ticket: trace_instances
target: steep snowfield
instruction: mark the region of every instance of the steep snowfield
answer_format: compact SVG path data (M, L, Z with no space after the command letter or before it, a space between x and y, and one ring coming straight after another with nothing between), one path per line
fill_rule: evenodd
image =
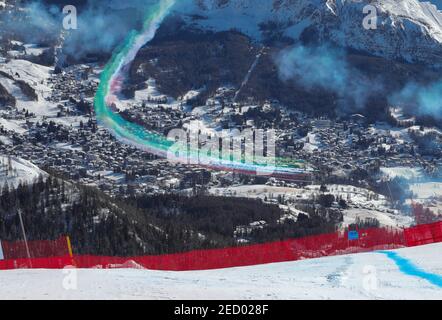
M332 257L310 260L228 269L192 272L168 272L130 269L108 270L24 270L0 271L0 299L442 299L441 275L442 271L442 244L435 244L422 247L410 248L395 251L402 257L409 260L421 270L415 270L418 276L412 276L405 273L410 267L405 264L400 270L396 262L381 252ZM62 286L76 284L76 289L67 290Z
M0 71L3 71L16 80L23 80L33 88L38 96L38 101L30 101L22 92L20 88L15 84L13 80L0 76L0 83L7 89L9 93L15 96L17 100L17 108L20 110L25 109L39 116L55 116L57 112L56 105L45 100L45 98L49 96L52 90L46 83L51 74L52 69L48 67L37 64L24 60L11 60L7 63L0 63Z
M364 0L359 3L350 0L342 1L329 1L336 2L336 19L331 19L331 25L324 27L324 36L344 46L392 59L401 58L410 62L421 62L434 63L442 58L442 13L432 3L415 0L376 0L370 3L377 8L378 21L376 30L365 30L361 24L364 18L363 9L369 1Z
M188 14L187 22L195 26L218 31L235 28L257 39L262 39L266 33L278 31L296 40L306 28L315 29L323 42L331 41L340 45L388 58L401 59L411 62L418 62L435 63L435 59L442 59L442 12L437 8L442 9L442 4L440 0L421 1L417 0L277 0L264 0L260 1L250 0L194 0L194 6L190 6L188 2L178 3L176 8L178 12ZM377 30L366 30L361 23L367 15L362 12L367 3L377 8Z
M0 156L0 186L3 187L5 183L8 183L9 187L17 187L20 182L32 183L38 179L40 175L45 176L48 174L41 170L30 162L20 158L15 157L11 157L10 164L8 157Z

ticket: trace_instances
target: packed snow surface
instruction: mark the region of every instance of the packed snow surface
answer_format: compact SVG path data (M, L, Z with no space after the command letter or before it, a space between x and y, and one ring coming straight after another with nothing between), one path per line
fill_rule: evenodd
M43 171L29 161L16 157L12 156L10 157L0 156L0 186L3 187L7 183L9 187L17 187L20 182L29 184L34 182L40 177L38 176L46 177L47 173Z
M437 284L442 274L442 243L419 247L409 248L394 251L408 263L400 266L384 253L377 252L255 266L205 271L171 272L132 269L94 270L24 270L0 271L0 299L7 299L442 299L442 288ZM435 284L425 278L422 274L436 279ZM407 274L416 268L420 271L413 275Z

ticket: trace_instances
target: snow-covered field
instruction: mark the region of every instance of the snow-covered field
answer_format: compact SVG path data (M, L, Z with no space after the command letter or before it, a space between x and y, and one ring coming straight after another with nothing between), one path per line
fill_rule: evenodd
M407 203L417 202L422 204L436 214L442 214L442 182L430 181L428 182L414 183L410 184L410 189L414 195L413 199L408 199Z
M231 196L244 197L259 198L263 199L267 197L275 200L278 196L284 196L288 199L308 199L314 194L319 194L321 185L310 185L304 188L274 186L266 185L241 185L224 188L211 188L209 192L216 195ZM366 189L347 185L326 185L327 189L326 193L345 197L343 198L349 201L353 201L360 204L367 201L381 205L386 205L386 199L383 195L378 195L371 191ZM377 196L378 200L368 199L370 196L373 197Z
M410 226L414 218L402 214L396 210L391 209L388 200L385 196L375 193L367 189L346 185L327 185L327 194L331 194L336 197L340 197L347 201L349 208L344 210L344 226L355 222L357 217L363 220L366 218L374 218L378 219L381 225L394 227L401 226ZM223 196L265 199L270 202L276 202L279 197L295 202L304 199L308 199L315 195L320 195L320 185L309 185L304 188L286 187L263 185L242 185L223 188L212 188L208 191L214 195ZM296 216L299 212L293 205L280 207L287 209Z
M0 186L3 186L7 182L9 187L17 187L20 182L33 183L38 179L41 174L45 178L48 174L46 173L30 162L26 160L17 157L13 157L9 158L4 156L0 156Z
M410 189L418 200L423 199L427 199L433 197L442 197L442 182L426 182L422 183L415 183L410 185Z
M237 268L203 271L179 272L170 272L130 269L98 270L74 270L24 270L0 271L0 299L383 299L442 299L442 243L420 247L410 248L393 251L414 264L419 270L413 270L418 275L410 275L400 270L396 262L383 253L377 252L282 263ZM411 269L406 266L402 269Z
M390 168L384 167L379 170L384 174L384 176L391 178L390 179L398 178L397 177L409 180L416 180L424 177L424 175L421 168L409 167L394 167Z
M382 226L397 227L401 227L408 226L412 225L414 219L413 217L400 214L396 214L388 212L383 212L371 209L370 210L362 208L352 208L344 210L344 225L346 226L357 222L357 218L364 220L368 218L373 218L377 219Z
M45 83L50 76L53 69L24 60L17 60L10 60L8 63L0 64L0 71L3 71L16 80L23 80L33 88L34 88L38 97L38 101L29 101L23 94L14 82L13 80L0 76L0 83L7 89L10 94L14 95L17 99L17 109L20 110L25 109L39 116L56 116L57 112L56 104L46 101L45 98L49 96L52 89Z
M17 120L13 120L5 119L0 117L0 127L3 127L4 130L16 132L16 133L21 134L25 132L27 131L23 128L23 125L24 121ZM2 115L0 112L0 116Z

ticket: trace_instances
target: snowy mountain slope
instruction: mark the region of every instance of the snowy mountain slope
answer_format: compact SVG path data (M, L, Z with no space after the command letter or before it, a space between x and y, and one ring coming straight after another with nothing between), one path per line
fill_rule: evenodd
M13 120L5 119L1 117L2 114L0 113L0 128L2 128L7 131L12 131L20 134L25 132L26 130L24 129L22 125L23 125L22 121L17 120Z
M325 42L333 42L340 45L390 59L399 59L411 62L419 62L434 63L436 59L442 60L442 13L436 6L442 7L442 3L438 0L433 0L433 3L416 0L362 0L358 1L350 0L264 0L257 2L253 0L194 0L195 6L190 6L182 2L177 4L177 10L188 14L187 22L191 25L218 31L235 28L257 39L262 39L269 32L281 32L285 35L297 40L305 30L314 31L313 37ZM363 14L363 8L369 4L376 7L378 19L376 30L365 30L362 23L367 14Z
M226 1L212 0L194 0L195 6L193 7L189 6L184 3L177 4L178 10L186 13L203 17L207 17L207 19L196 19L190 20L196 25L211 29L218 31L223 30L228 30L233 28L238 29L247 34L257 38L261 38L260 24L272 21L288 26L299 25L309 25L315 13L324 1L322 0L301 1L287 0L278 1L274 0L252 1L254 0L230 0Z
M4 186L6 182L9 187L17 187L20 182L32 183L38 179L41 174L44 178L47 174L29 161L16 157L10 157L0 156L0 186Z
M24 100L24 101L28 100L26 96L25 96L17 85L16 85L14 80L0 75L0 85L2 85L9 94L13 96L17 99Z
M331 42L378 56L416 62L434 63L435 59L441 59L442 55L442 0L275 0L176 0L175 11L192 26L219 31L237 29L257 39L266 39L274 35L282 35L298 40L303 34L323 42ZM146 10L157 0L145 0L141 2L136 0L120 0L106 1L100 0L100 6L108 6L108 10L120 10L125 9ZM373 5L377 10L378 21L376 30L365 30L362 24L367 15L363 10L366 5ZM63 2L54 0L54 4Z
M378 16L377 30L364 30L362 23L364 17L363 8L369 1L363 1L359 3L351 3L351 1L336 1L335 12L337 19L331 19L331 24L326 26L323 30L323 36L341 45L391 59L403 59L409 62L422 62L433 63L442 59L442 13L433 5L427 2L421 2L417 0L377 0L370 3L377 8Z
M8 77L0 75L0 83L5 87L7 91L17 99L17 103L16 107L20 110L25 109L37 115L46 116L54 116L57 112L56 105L45 100L45 98L49 96L52 90L47 84L47 79L51 76L52 68L44 66L24 60L17 60L13 59L6 63L0 63L0 70L9 76ZM35 92L38 97L37 101L32 101L24 95L22 91L15 82L19 80L23 81L36 91Z
M172 272L121 269L117 270L26 270L0 271L0 282L2 286L0 293L0 299L197 299L385 299L442 299L442 287L438 286L442 272L442 244L434 244L421 247L408 248L395 251L403 258L407 259L405 265L410 261L421 270L417 272L419 276L406 275L406 267L399 268L395 261L383 254L377 252L265 265L208 271ZM63 284L77 284L69 290L64 289ZM432 277L433 283L426 279Z

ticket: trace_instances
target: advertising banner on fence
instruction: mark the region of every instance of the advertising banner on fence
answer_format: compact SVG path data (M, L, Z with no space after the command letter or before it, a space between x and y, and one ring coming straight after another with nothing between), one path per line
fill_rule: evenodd
M4 256L2 247L2 243L0 239L0 260L4 260Z

